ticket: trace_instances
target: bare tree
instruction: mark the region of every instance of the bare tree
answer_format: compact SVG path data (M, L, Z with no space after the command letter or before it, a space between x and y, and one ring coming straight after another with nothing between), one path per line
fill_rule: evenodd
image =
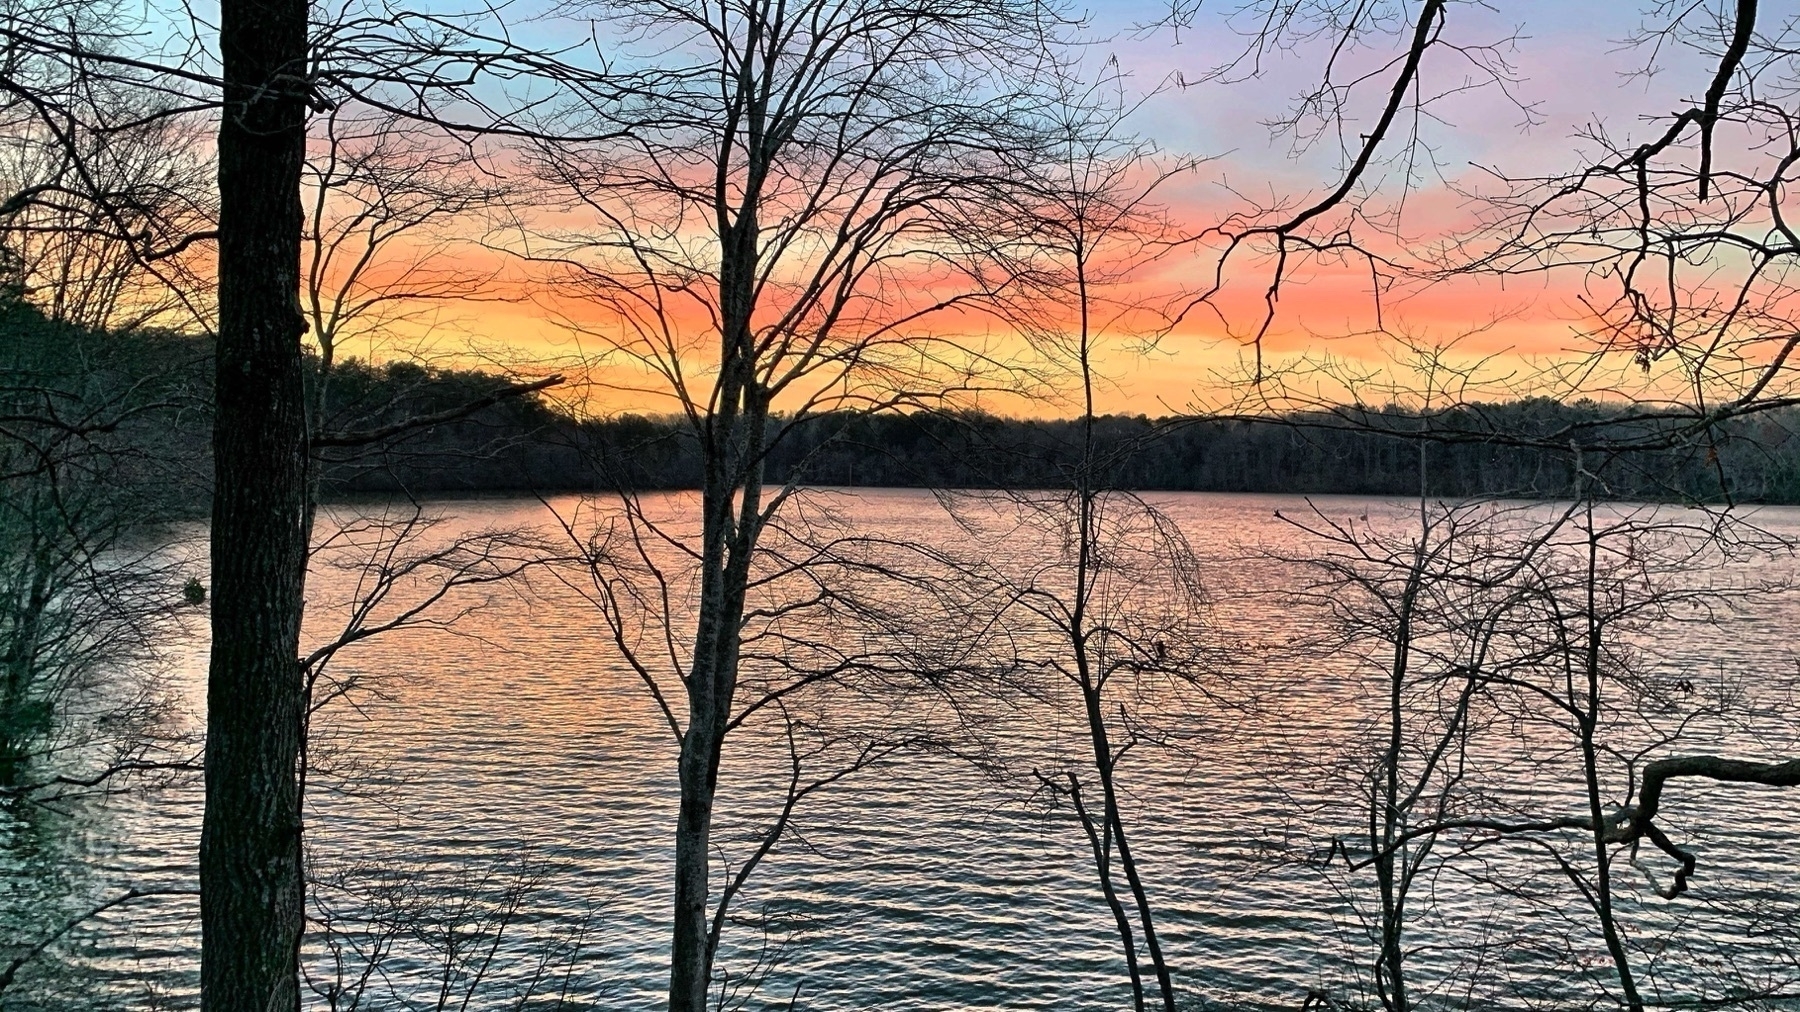
M188 241L190 236L210 230L214 214L210 191L210 167L198 151L202 144L188 121L168 115L129 92L97 111L101 123L73 122L57 134L29 122L17 124L0 151L0 190L39 193L0 222L0 239L18 260L23 293L51 319L97 330L130 332L147 325L183 325L207 300L207 287L194 256L202 247ZM91 192L67 187L75 164ZM80 145L72 155L66 145Z
M1627 804L1640 777L1656 811L1653 769L1777 784L1785 782L1783 765L1679 757L1710 726L1747 716L1741 696L1696 690L1696 678L1652 675L1658 631L1696 613L1703 622L1732 592L1710 586L1704 574L1739 553L1779 547L1726 515L1702 513L1694 520L1651 507L1607 506L1598 474L1576 455L1577 497L1563 503L1439 502L1422 492L1414 526L1337 520L1320 510L1288 518L1320 547L1316 557L1289 559L1321 574L1303 595L1336 619L1334 646L1372 672L1366 731L1331 782L1362 805L1363 831L1334 841L1329 854L1350 878L1373 872L1374 896L1364 908L1358 885L1344 887L1377 948L1365 967L1383 1007L1402 1010L1449 985L1475 995L1511 948L1545 951L1582 943L1496 927L1489 941L1448 966L1437 961L1428 986L1420 986L1409 956L1433 944L1407 941L1426 912L1411 890L1415 881L1465 880L1519 902L1559 903L1557 890L1527 885L1533 857L1587 909L1611 973L1584 972L1597 1000L1644 1008L1643 963L1665 943L1627 935L1618 878L1623 859L1664 899L1681 895L1694 859ZM1665 890L1637 851L1644 838L1680 863L1674 884ZM1418 443L1423 474L1429 443Z
M1447 411L1421 407L1405 393L1387 405L1346 397L1334 404L1300 392L1295 373L1267 372L1259 359L1241 418L1302 405L1314 413L1299 424L1360 427L1423 443L1484 443L1532 448L1564 458L1581 502L1605 498L1607 469L1628 468L1639 451L1690 450L1717 462L1722 421L1791 406L1792 295L1786 276L1794 246L1781 212L1792 168L1791 18L1770 18L1765 4L1651 5L1646 28L1632 41L1644 47L1646 72L1660 69L1671 51L1706 68L1703 80L1676 80L1687 92L1646 138L1632 138L1605 122L1583 130L1575 169L1548 175L1515 176L1500 164L1457 186L1484 214L1480 227L1403 266L1341 229L1320 249L1369 264L1374 294L1403 273L1444 282L1476 276L1535 276L1575 285L1581 293L1577 323L1591 340L1592 355L1514 383L1559 397L1606 396L1632 402L1617 412L1527 431L1505 430L1471 397L1452 398ZM1642 567L1658 565L1635 556L1649 537L1644 527L1598 521L1591 510L1567 521L1587 547L1588 563L1557 578L1540 569L1535 601L1560 601L1539 630L1558 629L1575 687L1554 696L1562 726L1583 756L1589 814L1536 822L1540 831L1581 829L1592 837L1584 873L1562 866L1593 910L1625 1005L1642 1004L1629 949L1616 925L1610 867L1616 845L1646 839L1687 868L1686 851L1619 811L1603 811L1606 714L1637 690L1607 631L1661 596L1615 597L1621 580L1601 563L1621 551ZM1407 9L1269 4L1256 7L1254 58L1274 51L1263 43L1318 32L1327 40L1355 38L1351 29ZM1665 768L1782 783L1784 762L1735 764L1703 755ZM1410 23L1428 48L1450 49L1431 34L1449 6L1428 4ZM1341 189L1281 222L1305 221L1355 193ZM1388 108L1418 109L1423 91L1394 88ZM1345 92L1326 88L1306 114L1339 109ZM1392 118L1384 113L1360 147L1372 152ZM1396 81L1416 76L1422 60L1410 55ZM1278 268L1286 263L1279 225L1273 234ZM1273 316L1277 286L1270 286L1264 324ZM1718 495L1733 497L1720 467ZM1541 689L1538 703L1552 706L1552 695Z
M1007 211L1030 229L1002 249L1015 283L1002 301L1002 316L1043 355L1046 371L1072 380L1079 413L1069 465L1041 491L939 493L941 499L979 546L979 554L959 562L967 576L988 589L982 594L1009 602L1008 631L1028 644L1013 660L1028 676L1026 690L1079 708L1086 756L1057 768L1033 770L1039 791L1072 810L1088 841L1101 891L1116 926L1136 1008L1146 1007L1145 960L1157 1004L1172 1012L1177 1002L1173 975L1162 947L1145 875L1131 849L1119 768L1128 751L1156 749L1169 735L1145 716L1144 697L1162 696L1161 707L1179 709L1173 698L1208 674L1202 627L1205 599L1195 558L1179 528L1155 507L1117 484L1118 466L1138 448L1135 443L1103 450L1096 439L1096 386L1107 382L1099 361L1113 347L1149 344L1166 323L1129 291L1140 272L1175 243L1176 229L1154 200L1161 185L1194 167L1190 160L1162 159L1151 146L1126 136L1120 123L1136 107L1114 67L1091 86L1064 77L1056 104L1044 112L1046 144L1017 154L1020 180ZM1028 542L1034 563L1020 570L990 560ZM1048 689L1030 685L1040 673L1051 676Z
M218 331L214 396L212 544L212 652L208 683L205 814L200 853L203 1007L211 1011L297 1009L300 1001L297 959L304 919L300 771L306 696L298 657L308 545L308 432L301 340L306 328L297 303L303 224L299 198L306 139L309 4L302 0L271 4L225 2L220 12L223 103L218 146Z
M564 129L610 141L542 146L538 170L593 224L540 234L517 248L562 270L563 293L601 316L581 333L602 346L603 385L658 397L686 421L705 461L697 529L669 527L626 500L621 532L659 547L639 550L641 571L660 574L665 550L691 566L698 585L692 602L664 608L657 585L628 590L612 576L600 580L608 621L680 741L670 1008L701 1012L712 986L715 941L711 863L714 800L726 737L751 713L816 679L803 676L743 695L748 633L803 604L771 596L784 572L827 599L834 589L768 552L763 540L794 500L791 489L766 488L763 461L784 435L816 414L936 401L997 381L1001 363L989 349L951 336L995 289L982 248L992 239L956 230L998 184L992 152L1032 145L1030 68L1054 57L1055 11L1040 4L990 0L947 7L812 0L798 4L627 4L585 11L618 54L608 91L586 93L586 115ZM648 603L662 632L649 641L634 641L639 603ZM615 594L647 595L622 610Z
M1333 519L1321 510L1284 518L1310 537L1319 554L1294 561L1317 571L1302 596L1333 617L1330 651L1370 670L1367 725L1330 779L1334 788L1356 798L1363 827L1353 847L1334 839L1328 860L1342 854L1347 873L1374 872L1376 897L1364 908L1356 888L1344 889L1376 947L1374 957L1363 963L1382 1007L1404 1011L1418 1004L1408 963L1408 930L1417 902L1412 886L1472 847L1443 843L1447 825L1484 818L1495 801L1490 784L1501 769L1481 745L1499 722L1487 691L1491 681L1544 662L1546 649L1531 632L1537 617L1521 579L1551 547L1568 511L1556 508L1498 506L1484 502L1438 504L1422 497L1412 528L1389 533L1374 525ZM1470 952L1452 973L1466 973L1462 987L1477 988L1486 952Z
M225 881L210 887L203 846L203 897L224 896L205 916L209 942L244 962L207 979L204 990L226 1006L296 1003L303 872L300 857L307 728L319 672L337 647L299 657L300 597L319 494L320 452L376 446L561 381L556 377L498 387L487 396L429 415L383 418L362 428L346 427L330 408L330 372L341 342L353 328L378 328L410 304L474 294L480 277L438 272L427 262L440 229L492 199L493 189L456 182L445 169L451 157L393 115L360 121L319 96L320 80L340 81L327 70L311 76L315 50L307 3L263 10L245 24L225 17L225 116L221 134L220 329L215 414L214 565L257 565L251 615L240 614L234 596L253 593L230 568L214 576L215 680L253 669L261 687L249 692L215 682L209 713L209 792L216 770L222 791L244 789L255 797L208 793L208 838L224 863L249 859L255 868L280 867L280 876L232 864L213 873ZM456 552L429 552L395 570L395 552L410 541L411 526L402 525L391 541L377 543L377 591L351 609L359 617L336 642L337 646L414 620L465 579L453 574L416 606L371 627L370 611L394 582L427 567L450 567ZM308 105L328 113L320 160L310 166L314 214L309 231L299 202L308 173L304 115ZM229 288L236 257L247 261L240 284L263 285L236 322ZM262 247L232 248L232 193L238 183L244 187L239 222ZM307 397L302 339L309 331L320 352L311 401ZM232 360L234 322L254 335L243 362ZM287 528L288 481L299 481L296 528ZM241 508L267 541L236 527ZM233 46L243 46L243 66L233 69ZM285 660L273 661L279 642L288 642ZM262 424L270 430L240 446ZM265 602L255 594L289 595Z
M1601 121L1582 132L1578 167L1550 176L1514 177L1495 165L1468 187L1485 216L1480 229L1448 249L1440 264L1444 271L1580 279L1586 329L1598 350L1627 355L1665 381L1636 392L1647 408L1693 430L1748 411L1762 411L1792 403L1789 358L1794 347L1793 290L1785 272L1799 250L1784 213L1799 145L1792 79L1794 22L1747 0L1680 7L1656 4L1634 43L1644 54L1644 70L1653 72L1670 53L1679 53L1712 71L1699 95L1655 122L1659 132L1638 143Z
M419 318L451 302L466 303L488 297L496 272L461 265L457 235L477 226L481 214L505 205L508 184L483 166L469 142L457 140L435 126L342 102L320 117L302 179L307 209L302 300L318 362L311 412L317 426L332 424L331 370L355 340L366 344L362 357L371 361L410 323L428 331L431 320Z
M334 1012L374 1007L448 1012L479 1008L557 1011L590 1007L611 994L608 983L594 980L580 965L593 946L593 912L574 925L533 926L530 902L541 889L540 872L526 861L515 867L496 867L479 874L449 876L441 870L400 873L353 867L311 884L309 900L319 954L301 966L306 986L322 1008Z
M0 233L27 293L51 318L95 328L128 330L145 323L179 326L195 318L209 319L210 288L196 254L213 236L215 208L209 184L211 162L196 150L199 138L191 114L211 103L216 77L196 71L193 56L172 48L147 60L128 43L143 26L122 6L33 0L0 10L0 36L6 39L4 84L0 84L0 119L6 139L0 145Z
M167 431L198 411L192 371L199 364L182 341L146 333L114 333L53 319L15 284L0 310L0 365L7 377L0 384L0 779L7 793L31 796L53 783L99 777L102 769L141 764L172 742L152 740L165 702L155 677L158 640L185 605L181 590L191 562L185 545L144 539L177 514L193 483L190 471L197 463Z
M1515 105L1526 125L1538 120L1534 108L1517 95L1518 75L1509 55L1520 39L1514 32L1476 39L1454 30L1454 23L1485 5L1457 0L1348 4L1327 0L1258 0L1216 14L1189 0L1171 0L1161 24L1179 34L1203 23L1213 32L1236 32L1244 42L1230 60L1177 77L1184 87L1222 87L1273 78L1281 61L1297 56L1312 61L1306 83L1287 109L1267 122L1273 140L1287 142L1290 157L1331 163L1318 188L1261 198L1242 186L1227 186L1233 205L1215 222L1190 238L1203 265L1200 282L1174 300L1177 321L1203 315L1254 352L1253 384L1263 380L1264 340L1276 331L1282 295L1307 273L1350 273L1367 278L1371 329L1380 333L1389 326L1384 308L1393 289L1416 281L1421 264L1408 215L1409 197L1444 172L1425 130L1436 118L1434 107L1447 98L1478 89L1494 90Z

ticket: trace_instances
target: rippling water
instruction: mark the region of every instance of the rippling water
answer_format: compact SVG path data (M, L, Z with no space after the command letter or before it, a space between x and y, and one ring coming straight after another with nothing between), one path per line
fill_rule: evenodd
M673 741L634 674L622 665L593 607L556 580L542 579L461 595L451 609L476 606L451 627L403 631L356 646L338 670L366 680L350 705L324 715L309 821L315 874L328 881L314 915L346 929L367 928L369 912L408 910L422 930L398 933L370 995L377 1007L436 1007L440 939L517 906L481 986L468 982L468 1008L503 1008L526 983L604 1008L655 1008L664 984L675 788ZM722 963L734 975L772 966L746 1007L811 1009L1126 1008L1130 1000L1113 930L1077 825L1033 796L1029 765L1068 750L1076 726L1045 703L1016 698L987 712L996 749L1020 775L1002 779L942 752L902 754L812 796L738 903ZM1142 750L1123 769L1131 823L1170 961L1186 989L1209 1000L1253 1007L1297 1008L1310 988L1351 995L1366 948L1351 901L1368 882L1324 873L1295 858L1354 825L1355 812L1318 785L1365 715L1359 669L1346 657L1307 660L1274 647L1319 627L1318 612L1292 598L1296 568L1273 559L1317 550L1275 511L1305 508L1285 497L1171 495L1156 500L1195 546L1211 600L1211 631L1240 682L1263 691L1254 709L1172 694L1159 714L1190 742L1183 755ZM1702 856L1692 895L1670 905L1645 894L1641 877L1621 865L1622 921L1648 947L1680 922L1682 928L1645 967L1672 998L1690 994L1699 974L1788 972L1800 816L1773 790L1681 786L1668 794L1669 822ZM122 887L190 883L199 820L192 787L78 806L70 815L0 813L9 916L54 915ZM1486 941L1515 939L1494 954L1510 992L1567 1008L1595 994L1582 967L1604 969L1604 952L1566 886L1534 865L1516 880L1537 896L1530 903L1446 871L1418 889L1423 908L1413 937L1424 979ZM1688 750L1793 755L1795 734L1780 704L1794 681L1796 602L1772 592L1734 603L1714 622L1657 626L1641 642L1650 666L1709 684L1727 676L1749 686L1749 727L1707 726ZM178 897L114 909L62 954L105 970L127 1005L185 1005L192 996L198 933L195 905ZM722 773L722 858L735 868L781 787L781 745L759 731L741 738ZM927 493L864 491L833 499L852 528L948 548L966 538ZM454 530L555 527L537 501L485 500L434 504ZM320 635L355 585L352 571L320 566L309 585L311 635ZM1692 584L1783 581L1796 564L1775 553L1692 574ZM194 632L176 648L174 683L197 724L206 647ZM1336 518L1401 525L1416 505L1324 497L1320 509ZM1800 537L1800 509L1763 509L1754 519L1766 531ZM335 972L328 948L309 950L313 981L323 988ZM652 504L673 522L692 504L674 495Z

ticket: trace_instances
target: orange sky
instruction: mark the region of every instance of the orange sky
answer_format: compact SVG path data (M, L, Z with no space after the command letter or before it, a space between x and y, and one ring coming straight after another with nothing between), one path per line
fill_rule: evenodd
M1497 162L1533 170L1571 167L1577 129L1601 117L1635 130L1643 110L1664 113L1692 90L1681 73L1652 81L1626 76L1634 57L1615 42L1635 24L1633 12L1533 0L1459 15L1458 28L1475 34L1527 28L1515 53L1517 104L1488 88L1449 100L1423 128L1433 163L1407 198L1404 240L1389 241L1383 251L1403 260L1471 224L1471 211L1446 184L1481 178L1477 165ZM1510 279L1463 279L1387 292L1377 308L1366 266L1314 263L1291 271L1262 349L1266 368L1276 369L1300 356L1344 362L1348 371L1394 370L1392 343L1369 336L1378 326L1427 344L1455 343L1459 362L1483 361L1484 390L1494 396L1529 392L1546 362L1585 355L1581 278L1575 272ZM1280 56L1264 78L1200 89L1165 88L1139 111L1135 126L1168 151L1200 153L1213 158L1164 192L1178 229L1195 235L1253 203L1302 203L1331 188L1342 164L1329 146L1299 154L1258 124L1280 111L1316 70L1314 54L1298 51ZM671 410L670 401L622 389L643 386L642 374L601 358L608 321L582 300L548 294L517 261L473 244L457 248L458 266L496 274L477 302L438 301L392 323L381 342L350 343L349 352L379 357L426 348L451 360L508 362L531 368L587 369L598 383L587 407L600 412ZM1229 267L1225 288L1209 306L1193 310L1148 353L1140 347L1142 335L1110 334L1100 341L1098 406L1101 411L1158 414L1229 401L1241 392L1251 354L1243 339L1259 327L1271 266L1266 256L1239 254ZM1153 91L1166 73L1193 73L1237 44L1218 33L1185 35L1179 47L1164 36L1120 33L1095 54L1118 54L1138 85ZM1178 304L1210 283L1217 247L1203 245L1167 254L1112 297L1155 305ZM1073 400L1037 390L1028 398L984 395L981 406L1009 414L1064 415L1076 410ZM1445 56L1425 69L1426 84L1450 89L1469 72ZM1391 182L1400 167L1386 163L1371 171L1375 208L1393 197ZM1542 122L1521 133L1519 103L1530 103ZM1132 25L1131 3L1100 14ZM692 337L704 338L703 320L683 320Z
M472 273L494 272L498 279L482 287L479 300L431 302L387 323L380 342L350 340L347 353L378 358L423 352L447 362L488 362L589 375L592 411L673 411L673 401L629 388L658 388L659 382L607 355L608 318L598 306L534 283L523 268L497 253L469 246L455 254ZM1097 405L1102 412L1166 414L1229 399L1234 385L1249 373L1254 352L1241 338L1259 326L1270 268L1266 258L1242 257L1213 308L1198 306L1147 350L1143 334L1108 333L1099 338ZM1573 291L1537 277L1522 280L1466 279L1383 295L1380 319L1388 329L1434 343L1455 341L1462 359L1497 356L1485 369L1488 376L1534 372L1539 359L1572 356L1584 349L1576 330L1582 313ZM1263 342L1265 366L1272 369L1299 356L1342 358L1372 367L1391 367L1392 347L1375 336L1376 306L1367 272L1344 268L1309 268L1295 271L1283 287L1274 324ZM1151 266L1132 285L1107 297L1156 305L1180 303L1210 279L1211 257L1178 252ZM1079 410L1071 383L1060 400L1039 388L1028 398L982 395L980 406L1006 414L1065 415ZM711 339L703 317L683 312L682 331L706 348ZM945 319L947 327L995 326ZM1189 220L1205 223L1204 211L1189 210Z
M591 411L659 413L675 409L670 399L624 388L660 388L660 382L608 355L606 315L580 299L557 296L514 276L485 288L479 301L443 301L415 306L404 316L386 322L381 338L346 341L345 353L375 359L422 354L449 364L491 363L529 370L554 368L595 382ZM1250 333L1260 323L1268 267L1245 259L1242 280L1217 299L1224 318L1202 306L1146 349L1143 335L1110 333L1099 338L1097 408L1103 412L1167 414L1228 400L1253 367L1254 348L1227 332ZM1381 306L1386 328L1429 343L1454 343L1458 360L1490 359L1482 374L1491 378L1535 374L1545 359L1573 359L1587 350L1578 329L1584 313L1571 290L1536 278L1502 284L1495 279L1461 280L1414 291L1388 292ZM1372 335L1377 313L1367 276L1348 271L1308 271L1288 280L1278 303L1276 320L1262 344L1266 370L1303 358L1347 360L1368 369L1393 368L1393 343ZM1119 296L1161 304L1197 287L1206 264L1172 261ZM984 395L976 401L989 410L1016 415L1067 415L1078 410L1073 384L1067 384L1060 401L1039 387L1029 398ZM701 318L689 317L682 329L703 347L712 339ZM479 251L468 255L481 261L496 255Z

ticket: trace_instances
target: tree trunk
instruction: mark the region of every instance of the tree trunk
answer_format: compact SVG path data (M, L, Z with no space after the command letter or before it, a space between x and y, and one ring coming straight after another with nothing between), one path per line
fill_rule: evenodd
M1602 711L1602 662L1603 626L1599 611L1598 591L1600 536L1595 527L1594 501L1590 494L1586 500L1586 550L1585 611L1586 629L1583 663L1587 693L1579 715L1579 728L1595 863L1593 901L1606 945L1614 963L1625 1007L1631 1012L1643 1012L1645 1006L1637 989L1627 948L1619 931L1612 904L1610 866L1611 856L1599 774L1597 738Z
M691 728L684 739L680 763L680 807L676 838L675 918L671 950L670 1012L705 1012L709 1001L712 955L710 948L710 832L719 748L705 732Z
M306 63L308 6L305 0L223 0L220 16L225 105L219 135L219 321L216 353L212 554L212 648L209 674L205 812L200 853L202 901L202 1008L208 1012L278 1012L299 1009L298 951L303 925L299 765L304 704L298 649L307 549L305 533L307 451L298 296L302 215L298 193L305 138L304 76Z
M764 431L768 416L767 396L757 387L755 346L752 331L759 252L754 180L734 221L722 211L718 224L722 254L720 268L720 367L716 398L700 434L705 460L702 508L701 588L692 665L685 682L690 714L679 757L680 805L676 838L676 895L671 949L670 1012L706 1012L714 957L710 891L710 832L719 766L734 702L750 564L761 531Z
M5 668L0 674L0 786L15 786L30 755L31 738L41 719L34 714L31 687L39 661L41 622L50 602L53 560L50 546L44 545L34 528L30 537L29 555L32 561L32 577L23 602L12 619L11 639L0 656Z
M688 678L689 724L682 741L680 761L680 809L676 834L675 913L671 951L670 1012L707 1012L714 952L711 930L710 865L710 832L720 764L735 694L750 555L755 545L757 525L754 519L761 488L758 464L743 486L727 489L704 507L722 522L718 553L706 551L695 661ZM733 521L731 507L736 496L741 496L742 513ZM752 413L752 423L760 430L762 414Z
M753 402L741 415L729 411L714 419L718 440L703 503L705 521L701 602L696 632L695 660L686 681L690 715L680 754L680 807L676 838L676 894L671 956L670 1012L707 1012L714 955L710 890L710 832L720 764L734 701L750 561L760 531L761 473L761 435L767 408Z
M1135 932L1115 887L1110 865L1111 822L1103 821L1098 827L1082 801L1078 779L1072 772L1068 774L1069 794L1074 809L1089 840L1105 902L1113 915L1132 989L1134 1010L1142 1012L1146 1006L1141 972L1136 951Z

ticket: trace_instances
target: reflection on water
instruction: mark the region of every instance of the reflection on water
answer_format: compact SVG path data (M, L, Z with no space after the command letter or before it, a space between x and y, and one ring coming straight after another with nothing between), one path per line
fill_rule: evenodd
M371 640L344 654L336 674L363 679L355 706L336 705L322 721L309 819L319 924L346 932L308 954L315 997L362 987L373 1007L435 1007L440 979L476 1009L559 995L609 1008L654 1008L664 982L675 786L673 740L636 676L621 664L592 607L557 581L539 578L529 587L480 587L457 601L471 610L450 629L418 628ZM940 751L910 750L812 797L739 902L722 959L729 972L769 971L748 1008L1126 1008L1130 995L1085 844L1069 819L1034 800L1028 774L1007 778ZM1213 999L1294 1008L1311 988L1348 994L1358 979L1345 957L1363 937L1343 882L1293 858L1354 823L1354 810L1307 791L1347 746L1363 713L1356 666L1263 649L1317 628L1319 615L1291 598L1298 571L1263 554L1306 555L1305 537L1273 514L1303 503L1279 497L1172 495L1160 501L1200 554L1216 636L1240 667L1270 657L1267 670L1238 673L1266 694L1255 712L1172 698L1158 717L1182 728L1188 754L1135 753L1121 774L1170 961L1186 986ZM1787 856L1800 820L1773 790L1677 786L1666 799L1670 823L1701 855L1693 893L1674 905L1652 898L1628 868L1621 872L1622 921L1647 946L1678 924L1685 940L1645 962L1677 988L1698 966L1779 973L1799 870ZM122 887L188 883L199 823L195 789L88 805L72 817L0 813L6 927L49 921ZM1531 902L1445 873L1422 887L1416 958L1427 970L1500 933L1520 939L1504 951L1513 988L1555 1001L1592 995L1583 973L1603 973L1605 956L1566 885L1539 874L1517 880ZM100 967L131 1008L190 1000L198 933L193 902L175 898L122 906L57 949L54 959ZM1765 702L1783 699L1793 677L1793 600L1758 594L1712 624L1685 623L1642 644L1653 664L1700 681L1740 678ZM735 869L777 795L784 746L757 731L739 740L721 776L721 863ZM948 547L964 536L924 492L863 492L837 501L856 528ZM1077 726L1043 702L1017 697L987 713L999 756L1016 772L1068 748ZM551 527L538 502L488 500L440 504L458 528ZM354 573L322 565L309 583L312 635L321 635L354 588ZM1318 501L1333 516L1400 523L1414 506L1332 497ZM1791 754L1794 728L1766 705L1753 754ZM1784 578L1793 560L1767 556L1693 579ZM179 657L192 713L202 704L205 644L188 642ZM379 980L357 981L360 954L344 945L383 938L388 960ZM1758 513L1765 529L1800 537L1800 509ZM1531 926L1560 918L1570 945L1543 947ZM1706 750L1729 752L1742 729L1709 728ZM673 495L654 505L677 517L690 501ZM37 995L62 1002L42 974Z

